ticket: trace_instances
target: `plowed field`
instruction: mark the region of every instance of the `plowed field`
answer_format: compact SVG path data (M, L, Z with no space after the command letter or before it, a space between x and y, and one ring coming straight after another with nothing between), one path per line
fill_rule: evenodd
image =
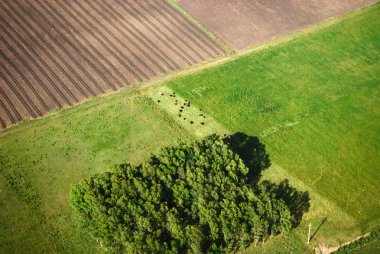
M319 22L377 2L377 0L333 0L329 1L323 0L177 0L183 8L202 22L205 26L231 46L239 50L262 43L271 39Z
M174 70L186 67L218 56L224 53L224 49L196 26L163 0L138 1L126 0L97 0L93 1L57 0L37 0L33 1L11 0L1 0L0 5L0 127L4 128L25 118L38 117L53 109L75 104L86 98L122 88Z

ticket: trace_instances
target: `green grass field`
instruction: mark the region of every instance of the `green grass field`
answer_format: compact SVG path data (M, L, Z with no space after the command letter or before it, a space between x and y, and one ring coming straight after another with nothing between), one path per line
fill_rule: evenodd
M107 170L110 165L127 161L134 163L138 162L162 146L176 142L177 138L185 139L189 137L186 132L163 112L146 96L134 94L114 95L111 100L107 97L99 98L78 107L67 110L60 114L28 124L22 125L3 133L0 138L0 253L92 253L97 251L96 244L88 237L87 232L82 232L73 223L70 210L68 206L68 195L70 186L86 176L102 171Z
M101 248L73 222L67 200L70 186L84 177L107 169L109 165L126 161L137 163L163 146L180 140L203 136L214 131L225 132L241 131L251 135L258 135L266 145L274 165L263 174L265 178L277 181L288 178L293 186L310 192L311 207L299 228L288 234L276 237L265 244L249 249L248 253L305 253L313 251L306 243L307 226L310 221L315 231L323 219L327 218L314 237L311 246L315 247L318 239L331 246L347 240L380 225L378 193L380 189L379 153L380 147L380 87L380 3L334 25L277 46L240 58L217 67L176 79L156 88L132 93L124 92L94 99L76 107L67 109L42 119L23 123L0 134L0 253L96 253ZM171 98L164 98L159 104L160 92L169 93L175 91L178 98L190 100L193 106L187 112L187 120L177 117L178 106L174 106ZM190 125L188 120L198 117L200 109L207 115L204 127L197 124Z
M353 223L346 223L335 229L328 224L336 224L333 214L326 212L319 215L320 220L327 216L327 224L320 228L319 238L330 243L341 241L349 235L359 234L379 225L380 200L378 196L380 189L379 151L380 145L380 74L380 4L376 4L363 13L351 17L330 27L269 49L249 55L215 68L169 82L167 86L198 106L230 130L260 136L266 144L274 162L279 165L290 175L304 184L309 189L336 206ZM306 217L311 221L315 218Z

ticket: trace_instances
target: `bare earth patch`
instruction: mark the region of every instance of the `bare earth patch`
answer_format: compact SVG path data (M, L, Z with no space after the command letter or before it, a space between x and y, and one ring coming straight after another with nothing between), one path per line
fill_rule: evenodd
M271 0L178 0L179 4L188 12L196 18L210 30L235 49L241 50L253 45L257 45L278 36L286 34L319 22L377 2L377 0Z
M329 254L334 252L341 248L359 240L368 236L371 233L366 233L366 234L359 236L353 239L343 243L339 245L334 247L330 247L330 248L326 246L322 243L319 243L318 249L317 247L316 249L316 253L325 254Z

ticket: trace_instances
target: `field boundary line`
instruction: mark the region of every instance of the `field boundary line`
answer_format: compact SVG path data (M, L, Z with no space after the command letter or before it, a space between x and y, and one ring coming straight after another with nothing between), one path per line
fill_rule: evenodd
M218 44L214 39L197 26L192 23L186 16L182 15L182 13L178 11L169 4L162 2L157 2L159 6L166 10L166 12L171 19L176 23L183 25L186 30L190 37L196 37L200 41L201 41L203 45L198 45L198 47L202 48L212 57L227 53L223 48L222 45ZM211 52L208 51L211 50Z
M183 8L180 6L176 0L166 0L167 3L171 6L176 9L195 25L198 27L209 36L214 40L221 45L224 50L229 54L232 54L236 52L233 48L216 35L212 32L206 27L197 19Z
M167 82L173 80L209 69L211 69L233 61L241 57L265 50L265 49L283 44L287 42L324 29L329 27L337 23L359 15L368 9L375 7L378 3L358 9L350 13L339 16L332 19L323 21L317 24L269 41L262 44L230 55L217 57L217 58L208 60L183 69L179 69L167 74L159 75L148 81L143 81L131 87L125 87L115 91L111 91L92 97L85 98L84 100L73 106L70 106L50 111L42 116L32 119L26 119L14 125L11 125L5 129L0 130L0 137L4 136L12 132L19 131L25 128L32 127L43 119L55 117L54 118L59 117L59 114L68 114L68 111L75 112L82 109L86 103L106 103L103 97L110 97L106 100L112 100L133 93L137 91L141 93L145 90L153 87L162 86ZM21 126L17 129L15 128Z
M351 244L364 238L370 235L372 233L370 232L363 234L345 242L334 247L329 247L325 246L322 244L316 248L316 253L327 254L333 253L341 248ZM365 246L367 244L363 244L361 247Z
M147 23L157 31L161 38L164 37L167 42L167 46L170 46L173 50L174 51L178 53L181 52L181 56L186 58L189 65L191 65L197 62L197 61L192 55L195 51L194 49L188 46L181 41L181 43L178 43L166 33L165 34L165 30L166 30L171 33L174 37L180 38L178 34L174 32L173 31L172 29L165 24L157 17L151 13L145 7L141 6L141 8L144 12L145 10L146 15L143 15L143 14L139 8L140 6L136 6L129 1L127 2L121 2L125 5L124 6L126 5L136 13L142 17ZM149 18L153 19L158 23L152 22L148 22ZM186 47L188 48L190 52L186 52ZM177 48L173 47L173 45L177 45ZM202 57L199 58L202 59Z
M6 125L3 119L0 117L0 125L4 128L6 128Z
M167 17L169 12L168 12L164 9L157 8L157 7L153 5L149 5L150 10L154 10L156 12L154 13L159 13L163 19L160 19L160 24L164 27L173 34L188 48L192 50L197 57L203 61L207 59L207 57L206 57L201 54L200 53L196 47L202 47L205 52L209 57L213 57L214 56L203 47L200 44L192 46L190 41L194 41L189 34L190 30L187 31L182 29L180 26L177 26L177 29L181 32L181 36L174 32L170 25L174 25L172 26L174 27L181 22L173 22L173 20ZM188 40L182 37L183 35L189 39L190 40ZM142 8L146 10L147 9L142 6ZM165 24L166 22L171 23L169 24ZM147 1L148 4L152 4L151 3Z
M159 25L157 28L160 31L165 30L172 34L172 35L178 39L178 41L173 41L174 40L169 37L167 37L167 33L161 33L166 36L164 37L170 38L173 43L173 45L177 45L180 50L186 55L195 63L197 62L196 58L201 59L199 60L203 61L207 59L201 55L196 49L187 42L187 40L183 39L181 35L180 35L176 32L165 22L161 19L156 17L156 15L153 15L158 13L161 14L164 12L156 10L158 9L151 6L148 6L152 9L145 8L144 5L141 5L141 9L147 13L149 13L151 18L152 17L155 21L156 20ZM149 4L148 0L147 3ZM178 46L181 45L182 47ZM151 11L154 10L154 12ZM161 16L164 17L164 15ZM177 42L179 41L180 43Z
M137 20L139 20L140 23L144 25L144 27L150 31L150 33L154 34L156 38L157 39L164 45L173 53L177 54L182 57L182 61L183 59L187 64L191 65L191 63L185 56L180 53L178 49L175 49L171 43L171 41L165 38L164 39L164 35L159 33L160 29L156 29L156 25L149 21L146 16L142 15L136 7L130 4L131 5L123 5L124 3L117 0L114 1L126 12ZM173 59L172 58L172 62L177 64L179 69L180 68L177 62Z
M195 73L214 68L233 61L241 57L250 55L267 49L272 47L281 45L285 43L322 30L340 22L351 18L356 16L380 3L376 3L376 4L364 7L343 15L330 19L323 21L319 23L280 37L270 40L259 45L254 46L250 48L228 55L219 57L196 64L190 67L179 70L173 72L163 76L159 76L149 81L140 83L135 85L132 89L141 90L155 86L160 85L164 85L164 83L173 80ZM173 0L166 0L169 1L175 1Z
M287 42L295 40L307 35L320 31L343 21L354 17L358 15L371 8L373 8L380 3L380 0L378 2L367 6L361 7L350 12L340 15L323 20L315 24L296 30L285 35L278 36L260 44L254 45L243 50L241 55L246 55L267 49L276 46L281 45Z

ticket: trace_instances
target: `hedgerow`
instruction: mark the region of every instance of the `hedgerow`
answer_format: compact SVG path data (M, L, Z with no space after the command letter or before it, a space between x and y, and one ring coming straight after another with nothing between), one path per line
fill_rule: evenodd
M370 233L368 236L360 238L360 239L351 243L340 248L336 251L331 254L346 254L350 253L355 250L357 250L369 243L376 240L379 240L379 235L380 229L379 229Z

